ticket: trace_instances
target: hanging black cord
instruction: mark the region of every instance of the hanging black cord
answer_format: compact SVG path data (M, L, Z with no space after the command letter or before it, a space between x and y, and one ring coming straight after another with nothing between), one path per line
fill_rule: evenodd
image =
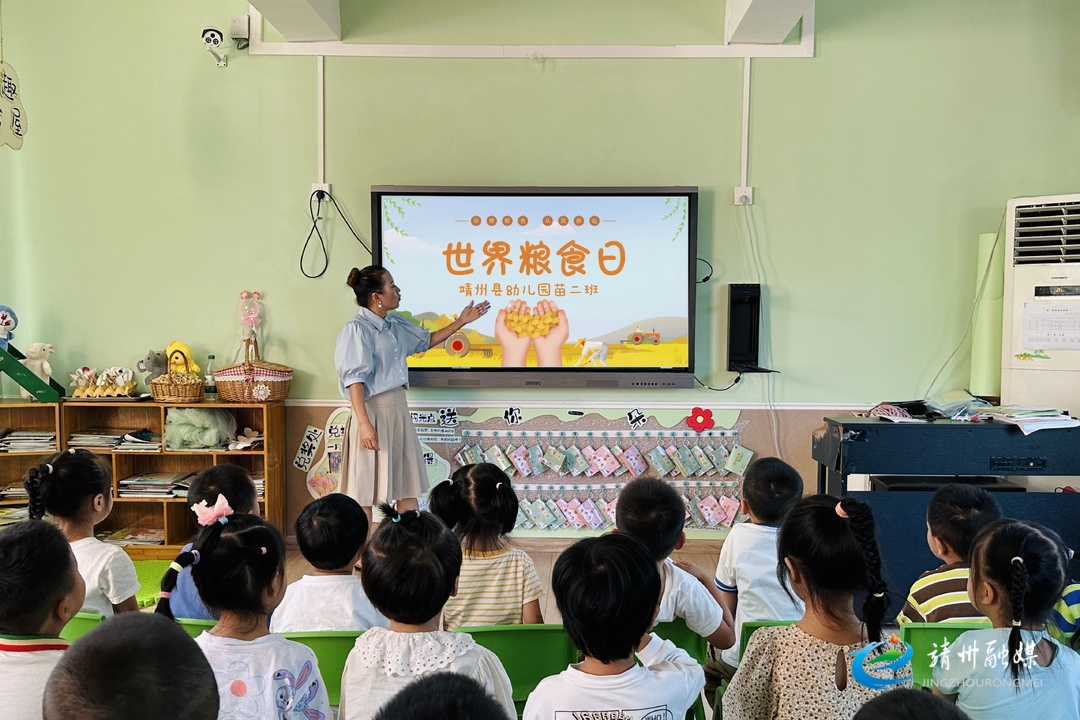
M697 281L697 284L702 284L708 282L711 278L714 273L714 269L710 262L703 258L699 257L698 256L697 261L705 263L709 267L709 271L702 280Z
M319 190L312 193L309 199L309 214L311 218L312 225L302 250L299 264L302 274L309 279L314 279L322 276L328 270L328 253L324 239L318 227L318 221L321 217L321 204L323 200L323 195L329 195L323 191ZM313 234L318 236L324 259L324 265L321 271L313 275L308 273L304 267L304 257ZM313 202L317 203L317 208L313 206Z
M721 392L729 390L739 383L742 377L742 373L738 373L733 381L727 387L721 388L714 388L702 382L695 375L695 380L702 386L707 389L718 392Z
M371 249L354 229L345 213L341 209L333 195L327 192L326 195L333 204L339 214L345 222L347 226L357 240L368 252L370 256L372 253Z

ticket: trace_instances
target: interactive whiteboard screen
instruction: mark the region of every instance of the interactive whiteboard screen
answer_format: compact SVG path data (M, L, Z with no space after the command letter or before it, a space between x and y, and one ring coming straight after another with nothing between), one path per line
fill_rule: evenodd
M696 252L696 188L383 188L373 188L374 255L391 273L402 294L400 313L431 331L445 327L468 302L490 301L492 311L440 345L408 359L414 384L537 385L591 385L587 378L606 377L609 384L654 387L686 386L693 383L694 267Z

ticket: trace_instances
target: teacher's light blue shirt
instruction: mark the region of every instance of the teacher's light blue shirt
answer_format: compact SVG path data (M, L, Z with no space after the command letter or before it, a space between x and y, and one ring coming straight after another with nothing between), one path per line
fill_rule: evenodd
M409 355L429 349L431 333L396 313L390 313L383 318L366 308L361 308L355 317L345 324L338 336L335 351L335 364L339 379L339 389L343 397L348 398L348 386L363 382L365 400L373 396L401 386L408 387L408 373L406 360Z

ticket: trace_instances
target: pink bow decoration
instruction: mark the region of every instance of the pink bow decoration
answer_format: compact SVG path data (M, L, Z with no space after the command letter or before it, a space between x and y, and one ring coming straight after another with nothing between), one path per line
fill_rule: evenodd
M229 505L228 501L224 494L219 494L217 501L213 507L209 507L205 499L198 504L194 504L190 507L197 517L197 523L202 526L209 526L218 521L234 513L233 509Z

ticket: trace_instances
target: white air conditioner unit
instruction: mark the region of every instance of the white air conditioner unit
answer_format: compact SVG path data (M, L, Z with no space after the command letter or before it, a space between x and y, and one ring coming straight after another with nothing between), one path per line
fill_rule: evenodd
M1005 220L1005 239L1001 403L1057 407L1080 417L1080 194L1012 199L1008 202Z

